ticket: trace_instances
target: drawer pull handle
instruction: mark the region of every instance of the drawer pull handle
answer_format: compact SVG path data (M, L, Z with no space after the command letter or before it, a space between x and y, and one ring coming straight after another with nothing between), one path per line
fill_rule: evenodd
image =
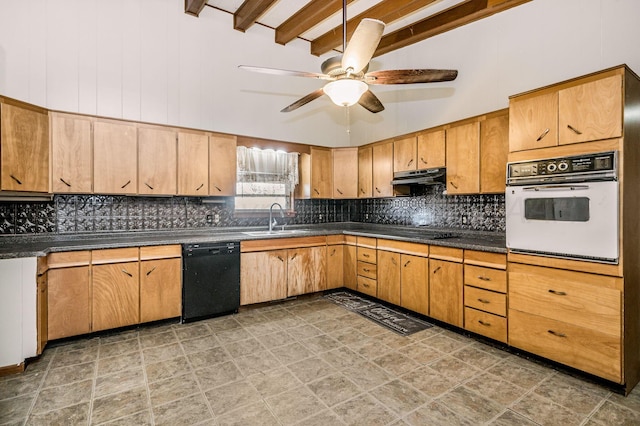
M435 269L434 269L433 273L435 274L436 273L441 269L441 266L439 266Z
M428 164L426 160L425 161L424 157L420 157L421 162L426 165L427 164Z
M548 292L553 294L555 295L562 296L566 296L567 294L566 292L553 290L554 289L549 289Z
M154 271L155 271L156 267L154 267L145 274L148 276Z
M363 283L362 282L362 286L366 288L369 288L369 284Z
M557 337L565 338L566 336L566 334L557 332L553 330L548 330L548 334L549 333Z
M204 183L201 184L201 185L196 188L196 191L200 190L204 185Z
M22 185L22 183L19 179L14 176L15 175L10 174L10 176L17 184Z
M491 278L483 276L478 276L477 278L483 281L491 281Z
M284 258L280 256L276 256L278 257L276 258L282 262L284 262Z
M407 267L411 262L409 259L404 265L404 267Z
M338 188L336 188L336 191L341 195L343 195L343 192Z
M292 260L292 261L297 257L297 253L294 253L290 260Z
M491 326L491 324L482 320L478 320L478 322L479 324L484 326L489 327Z
M366 268L363 268L363 271L366 272L371 272L370 269Z
M130 277L133 277L133 275L124 269L122 269L121 272L122 272Z
M540 141L549 133L550 129L548 128L544 130L536 140L538 142Z
M407 163L407 167L412 165L412 164L414 160L412 159Z
M489 300L478 298L477 300L481 303L485 304L489 304L490 302Z
M451 181L449 182L453 188L458 189L458 186L453 182Z
M369 254L363 253L362 256L366 258L368 258L371 256Z
M128 180L125 184L121 186L121 189L123 189L128 186L131 182L131 180Z
M576 134L581 136L582 132L570 125L567 125L567 129L568 128Z
M70 186L72 185L67 182L62 178L60 178L60 181L68 187L72 187Z

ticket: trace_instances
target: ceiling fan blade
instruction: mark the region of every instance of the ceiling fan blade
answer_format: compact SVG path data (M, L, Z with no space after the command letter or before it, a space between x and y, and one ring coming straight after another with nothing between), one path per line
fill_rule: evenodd
M260 67L244 65L240 65L237 67L249 71L268 74L284 76L291 76L312 78L321 79L330 79L330 77L324 74L309 72L297 71L280 69L272 68Z
M384 110L385 108L377 97L368 89L361 97L358 102L362 106L366 109L373 113L376 113Z
M314 100L318 98L324 94L323 88L320 88L313 92L312 92L293 103L281 110L281 112L290 112Z
M401 84L424 83L450 81L456 79L458 72L457 70L418 69L406 69L404 70L387 70L370 72L365 75L365 81L369 84Z
M341 66L346 70L352 69L352 73L358 73L365 68L371 59L381 39L385 26L384 22L374 19L364 18L355 30L343 54Z

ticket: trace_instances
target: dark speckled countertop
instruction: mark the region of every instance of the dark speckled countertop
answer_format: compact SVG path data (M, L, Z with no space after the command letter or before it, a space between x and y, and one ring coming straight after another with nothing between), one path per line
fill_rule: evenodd
M116 248L136 246L254 240L258 239L296 237L342 234L383 238L442 246L502 253L506 253L505 233L439 228L368 224L349 222L312 225L298 225L285 228L298 231L292 234L248 235L247 232L264 231L264 228L205 228L178 230L107 233L100 232L83 234L7 236L0 237L0 259L41 256L54 252ZM444 236L448 238L438 238Z

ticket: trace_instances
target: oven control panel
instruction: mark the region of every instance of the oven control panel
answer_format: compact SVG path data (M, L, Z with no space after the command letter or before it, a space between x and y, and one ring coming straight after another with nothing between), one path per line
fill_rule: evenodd
M617 153L613 151L609 152L537 160L509 163L507 169L507 182L513 184L521 181L538 182L561 181L572 181L583 178L594 179L615 179L616 173Z

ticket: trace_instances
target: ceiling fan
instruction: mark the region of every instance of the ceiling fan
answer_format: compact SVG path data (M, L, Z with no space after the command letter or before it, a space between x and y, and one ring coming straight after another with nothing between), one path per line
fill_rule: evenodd
M458 70L421 69L385 70L368 72L369 63L381 39L385 26L384 22L375 19L365 18L361 20L347 45L346 16L346 0L343 0L343 54L325 60L321 66L322 73L305 72L243 65L238 67L250 71L278 75L303 77L319 79L329 81L325 86L310 93L280 111L290 112L322 96L326 93L336 105L347 107L358 103L370 112L375 113L382 111L384 107L378 98L369 89L368 85L384 85L441 82L454 80L458 75Z

